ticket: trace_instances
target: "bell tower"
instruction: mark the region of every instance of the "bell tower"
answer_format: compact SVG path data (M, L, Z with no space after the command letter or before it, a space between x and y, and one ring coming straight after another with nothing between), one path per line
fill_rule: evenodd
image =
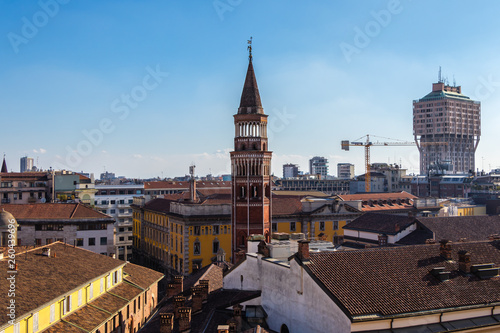
M247 237L252 234L265 235L266 241L270 241L271 213L271 162L272 152L268 150L267 125L268 115L264 114L252 62L251 39L248 46L249 54L249 63L238 112L234 116L235 131L234 150L230 153L232 170L232 259L235 263L235 253L242 251L247 252Z

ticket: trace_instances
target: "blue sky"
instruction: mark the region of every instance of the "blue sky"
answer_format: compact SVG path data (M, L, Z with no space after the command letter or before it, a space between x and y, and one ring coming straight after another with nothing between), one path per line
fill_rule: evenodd
M336 163L354 162L357 174L363 172L364 149L340 150L340 140L354 140L366 134L412 141L412 101L429 93L441 65L444 76L462 86L463 93L482 102L482 135L476 155L476 167L485 169L500 167L497 142L500 123L500 25L497 18L500 3L495 1L472 2L400 1L322 1L308 2L291 0L95 1L59 0L23 1L5 0L0 3L0 104L3 128L0 137L9 168L18 172L20 157L27 155L36 159L42 168L52 167L99 173L105 170L130 177L176 176L186 174L191 163L196 163L198 175L230 173L229 153L233 146L233 116L237 111L248 60L246 40L253 35L254 66L265 112L269 115L271 133L269 146L273 153L273 172L281 177L283 163L296 163L306 172L309 158L317 155L329 157L331 174L336 175ZM418 172L418 153L415 147L373 147L371 162L399 162L411 172Z

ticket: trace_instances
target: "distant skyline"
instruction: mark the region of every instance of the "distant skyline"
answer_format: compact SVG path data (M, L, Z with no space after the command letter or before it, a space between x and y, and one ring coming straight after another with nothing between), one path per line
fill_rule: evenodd
M38 168L62 168L99 174L105 171L133 178L172 177L188 174L189 165L196 164L196 175L231 173L229 153L233 148L234 127L233 116L237 111L248 62L247 40L253 36L253 61L265 114L269 115L269 149L273 151L272 172L281 177L284 163L299 164L300 170L308 172L308 160L316 155L328 158L330 174L336 175L336 163L354 163L356 175L364 173L364 149L354 147L348 153L340 149L340 140L353 141L367 134L413 142L412 119L412 101L426 95L437 81L439 66L450 84L461 85L463 94L481 102L482 132L476 156L476 168L488 170L500 167L497 141L500 122L500 40L499 3L494 1L472 2L468 1L442 2L401 0L333 2L324 0L311 3L300 1L227 0L175 2L125 0L118 2L47 0L24 2L5 0L0 3L0 104L3 128L0 135L9 170L19 171L21 156L33 157ZM372 147L371 162L402 164L410 173L419 173L419 155L416 147Z

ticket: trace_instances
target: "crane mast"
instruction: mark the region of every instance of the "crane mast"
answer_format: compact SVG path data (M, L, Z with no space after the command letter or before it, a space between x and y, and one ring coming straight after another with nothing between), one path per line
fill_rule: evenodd
M352 142L348 140L341 140L341 146L342 150L349 151L351 146L361 147L365 147L365 192L370 192L371 188L370 162L370 147L373 146L414 146L416 143L412 141L379 142L374 142L370 141L370 135L367 133L365 142L357 141L365 137L364 136L357 140Z

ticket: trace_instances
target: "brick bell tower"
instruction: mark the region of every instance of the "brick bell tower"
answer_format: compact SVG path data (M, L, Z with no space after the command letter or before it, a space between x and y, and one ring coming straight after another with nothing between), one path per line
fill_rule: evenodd
M235 256L237 252L247 251L247 237L252 234L265 235L266 241L270 241L271 213L271 162L272 152L268 151L267 122L268 115L264 114L252 62L251 39L248 46L249 54L249 63L238 112L234 117L235 130L234 151L230 153L232 169L232 260L236 263Z

